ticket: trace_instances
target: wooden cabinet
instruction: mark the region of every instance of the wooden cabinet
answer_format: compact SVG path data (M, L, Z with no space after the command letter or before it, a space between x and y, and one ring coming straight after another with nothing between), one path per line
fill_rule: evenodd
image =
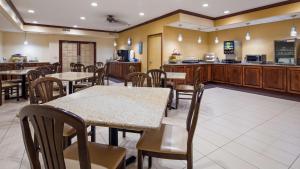
M238 85L243 85L243 67L240 65L227 65L227 82L231 84Z
M290 67L288 68L287 69L287 91L290 93L300 94L300 68L294 68Z
M141 64L140 62L136 63L130 62L109 62L109 75L115 78L119 79L124 80L129 73L129 68L131 65L135 67L136 71L140 72L141 70Z
M263 67L263 78L262 76L263 87L264 89L277 91L284 92L286 91L286 68L284 67L270 67L267 66Z
M262 88L262 66L244 66L243 69L243 85L249 87L258 88Z
M212 65L212 81L216 82L220 82L222 83L226 82L226 65L224 64L215 64L217 65Z

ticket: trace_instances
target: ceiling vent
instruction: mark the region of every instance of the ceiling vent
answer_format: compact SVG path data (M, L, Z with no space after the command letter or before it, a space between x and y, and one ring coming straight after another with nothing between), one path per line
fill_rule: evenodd
M65 32L70 32L70 29L68 28L63 28L62 30Z

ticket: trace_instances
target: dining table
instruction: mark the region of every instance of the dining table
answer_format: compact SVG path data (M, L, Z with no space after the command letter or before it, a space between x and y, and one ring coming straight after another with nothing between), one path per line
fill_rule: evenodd
M45 104L69 111L81 117L87 125L109 127L109 145L118 146L118 130L123 129L140 131L152 129L159 129L167 106L170 92L169 88L134 87L115 86L95 86L79 91L73 94L51 101ZM127 163L135 162L135 158L133 156L127 159Z
M70 95L71 94L73 93L73 84L74 82L83 80L94 77L94 73L82 72L64 72L60 73L57 73L45 75L48 77L53 77L61 80L62 81L67 81L69 83L68 86L69 90L68 90Z
M27 71L28 73L31 69L32 70L36 68L28 68L17 70L12 70L0 71L0 75L5 75L16 76L20 76L21 78L21 97L25 99L27 99L26 84L26 79Z

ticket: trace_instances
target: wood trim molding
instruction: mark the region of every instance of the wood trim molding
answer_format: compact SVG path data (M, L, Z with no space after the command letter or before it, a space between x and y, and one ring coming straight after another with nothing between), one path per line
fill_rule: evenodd
M139 27L156 21L173 15L181 13L202 18L213 20L218 20L227 18L235 16L244 14L258 11L267 9L286 5L294 3L300 2L300 0L288 0L281 2L268 5L251 9L234 13L228 15L217 17L213 17L185 10L181 9L176 10L174 11L155 18L149 20L144 22L125 29L118 31L103 30L84 28L76 28L64 26L51 25L43 24L34 24L25 22L24 20L15 6L11 0L5 0L15 13L20 20L24 25L37 26L47 27L58 28L72 29L79 30L92 31L99 32L116 33L120 33Z

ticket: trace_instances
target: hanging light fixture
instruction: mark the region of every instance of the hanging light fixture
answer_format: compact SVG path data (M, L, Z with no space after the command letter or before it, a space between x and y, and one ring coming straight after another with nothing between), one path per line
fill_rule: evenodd
M217 35L218 31L217 33L218 29L216 29L216 35L215 40L215 44L218 44L219 42L218 33Z
M199 36L197 41L199 45L200 44L202 43L202 38L203 37Z
M132 39L129 37L127 41L128 46L131 46L132 44Z
M250 23L247 23L248 29L248 30L245 37L246 40L249 41L251 40L251 37L249 27Z
M183 41L183 35L180 33L178 36L178 41L181 42Z
M297 29L295 23L293 23L293 27L292 25L290 35L292 37L297 37L298 33L297 34ZM294 18L293 19L298 15L294 15L290 17Z
M27 36L27 32L25 32L24 41L24 45L28 45Z
M117 46L117 42L115 40L113 46L116 47Z

